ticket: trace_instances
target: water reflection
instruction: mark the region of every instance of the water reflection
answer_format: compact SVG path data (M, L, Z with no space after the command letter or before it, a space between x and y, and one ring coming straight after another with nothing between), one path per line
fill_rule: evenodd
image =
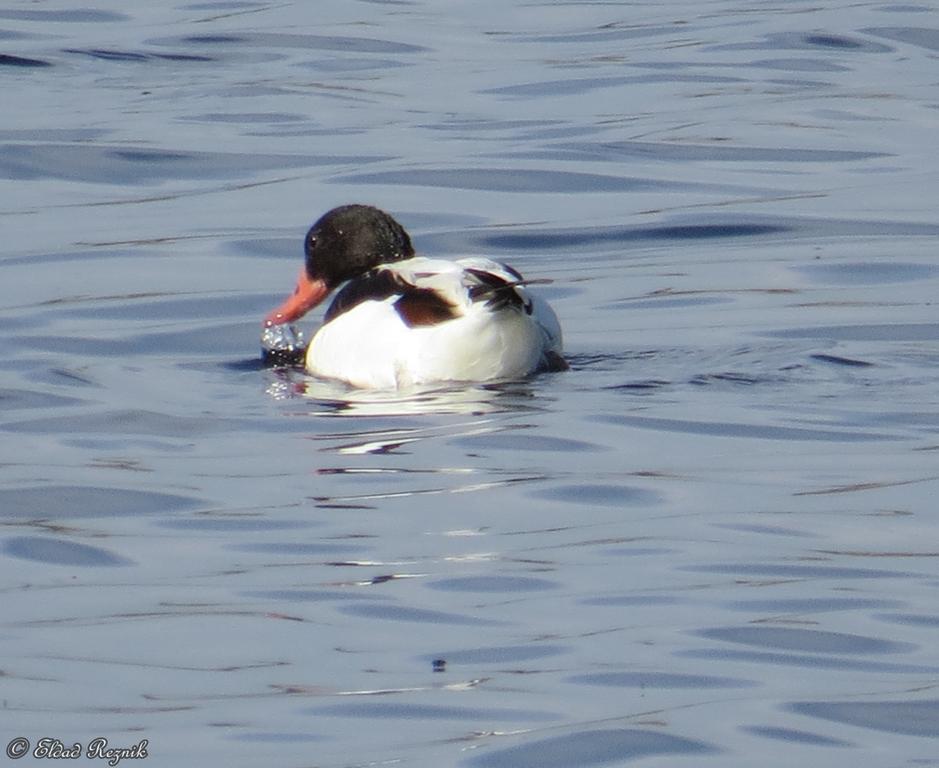
M312 377L297 369L281 368L272 370L266 393L277 401L301 398L313 408L306 415L325 417L423 416L445 414L479 416L501 413L519 413L543 410L549 405L541 398L535 397L534 386L530 381L516 381L504 383L435 385L397 390L379 390L357 389L338 382Z

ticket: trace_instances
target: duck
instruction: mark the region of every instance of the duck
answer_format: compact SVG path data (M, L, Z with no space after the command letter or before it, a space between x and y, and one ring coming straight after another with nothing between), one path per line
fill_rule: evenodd
M293 292L264 318L264 332L294 323L335 292L321 323L306 349L304 362L307 373L366 389L396 389L447 382L488 382L525 377L540 371L565 370L560 323L553 309L542 297L528 290L529 282L514 268L487 258L472 257L448 260L416 255L407 231L388 213L371 205L349 204L329 210L310 227L304 239L305 260Z

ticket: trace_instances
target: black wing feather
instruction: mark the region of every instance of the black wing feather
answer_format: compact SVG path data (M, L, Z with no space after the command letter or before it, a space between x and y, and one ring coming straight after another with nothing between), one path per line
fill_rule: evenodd
M523 309L530 314L531 310L530 304L515 288L525 283L524 278L515 270L503 264L503 267L514 276L518 276L516 280L508 280L501 276L487 271L467 267L466 272L472 275L479 283L468 288L471 301L484 301L495 310L509 306L515 306Z

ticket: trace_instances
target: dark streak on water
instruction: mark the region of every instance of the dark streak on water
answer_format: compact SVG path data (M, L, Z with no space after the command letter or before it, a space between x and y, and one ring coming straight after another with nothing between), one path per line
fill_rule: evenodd
M0 66L26 68L49 67L51 63L47 61L33 58L17 56L6 54L0 54Z

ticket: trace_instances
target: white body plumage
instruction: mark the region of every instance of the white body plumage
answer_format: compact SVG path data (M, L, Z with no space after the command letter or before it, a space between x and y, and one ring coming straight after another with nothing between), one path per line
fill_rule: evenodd
M561 353L561 329L555 313L543 299L526 291L517 273L489 259L469 258L452 261L417 257L379 267L377 271L387 271L400 288L389 295L365 298L329 318L314 335L306 354L307 371L364 388L397 388L443 381L488 381L522 376L556 365ZM448 308L452 316L430 322L412 321L410 314L419 315L421 303ZM402 297L415 297L412 311L402 311Z

